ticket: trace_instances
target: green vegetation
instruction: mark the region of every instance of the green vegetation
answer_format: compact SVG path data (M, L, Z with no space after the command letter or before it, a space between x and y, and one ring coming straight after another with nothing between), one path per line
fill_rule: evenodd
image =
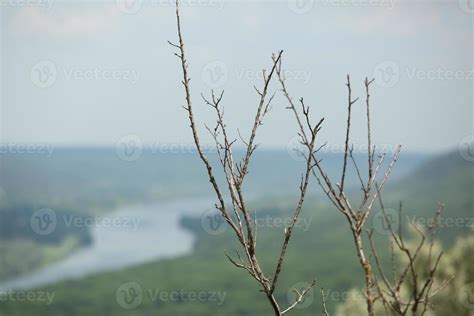
M474 232L467 237L461 238L455 243L454 247L444 252L444 257L440 264L434 286L439 289L438 295L435 296L432 303L436 306L435 310L429 311L425 314L429 316L436 315L449 315L470 316L474 315L474 305L472 299L474 292ZM335 316L356 315L363 315L366 308L365 301L361 292L353 288L346 302L338 306L336 312ZM429 261L429 250L420 253L419 261L417 266L426 265ZM402 289L406 301L408 301L408 295L413 289L411 283L409 286L405 285ZM396 254L397 261L402 261L404 267L406 264L406 258L399 253ZM377 313L381 315L385 312L382 304L377 304ZM433 252L438 253L443 249L438 243L434 248ZM456 277L444 285L445 281L450 279L451 275ZM427 280L425 275L422 281ZM412 245L412 250L416 245Z
M47 291L55 294L53 303L49 305L40 300L20 301L11 298L0 300L0 313L10 315L181 315L272 315L265 301L258 296L256 286L245 271L236 269L224 256L224 249L233 252L232 245L237 246L229 229L217 235L207 233L202 227L200 218L184 218L182 223L197 235L194 254L183 257L147 264L115 272L105 273L80 280L64 282L35 291ZM325 287L329 312L333 314L337 305L342 304L352 288L359 288L363 283L362 274L360 270L345 219L323 199L314 195L306 204L300 224L292 240L282 274L280 286L277 290L279 301L289 303L288 289L302 281L317 279L317 287ZM461 159L451 159L452 154L432 161L402 181L386 188L384 197L387 201L387 207L396 207L399 199L404 199L408 216L427 217L434 212L437 199L446 203L445 218L462 218L466 220L472 216L473 196L469 189L473 188L472 165ZM289 215L294 206L287 202L294 200L281 197L277 200L266 200L254 205L262 221L258 231L258 249L266 271L274 269L275 257L281 247L284 225L282 219ZM456 247L449 255L449 264L457 272L461 271L459 265L466 266L466 260L472 260L471 246L465 246L466 241L459 241L462 246ZM140 304L130 310L123 301L122 290L130 282L136 282L142 291ZM321 315L321 303L317 288L301 309L297 309L292 315ZM452 247L453 241L469 232L466 224L449 227L441 236L445 247ZM456 300L454 295L441 297L446 305L455 304L461 314L470 312ZM456 276L451 291L466 281L463 272ZM388 258L389 247L384 247L380 253L382 257ZM381 246L387 243L385 236L380 235L377 241ZM188 293L204 293L200 300ZM157 290L165 295L156 297ZM225 299L219 302L218 295Z
M193 147L183 146L174 149L161 144L143 145L143 153L135 161L125 161L120 159L115 148L55 148L52 156L4 154L0 166L0 205L11 207L27 205L42 205L54 209L73 210L86 214L104 213L126 204L155 202L182 197L209 196L213 194L210 186L204 185L208 180ZM246 184L246 189L255 196L264 196L296 193L303 161L295 161L287 151L258 150L250 167L252 175ZM399 160L399 175L409 172L427 156L418 154L407 154ZM340 155L332 154L323 154L324 164L330 175L334 174L341 164Z
M77 237L67 236L60 244L49 244L39 243L32 240L6 240L0 241L0 252L2 255L0 261L0 280L6 279L47 265L51 263L62 259L80 247L81 243Z
M0 209L0 280L11 278L22 273L28 272L46 265L58 260L62 259L80 247L91 243L91 236L87 227L76 227L67 224L66 218L80 218L84 220L85 216L71 211L66 211L58 209L54 211L56 218L54 222L54 231L46 234L42 234L35 231L36 225L35 219L37 209L30 207L5 207Z

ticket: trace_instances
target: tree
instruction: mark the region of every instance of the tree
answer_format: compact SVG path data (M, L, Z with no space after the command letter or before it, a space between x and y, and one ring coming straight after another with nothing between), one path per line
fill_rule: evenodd
M203 102L215 110L217 124L212 128L205 126L214 140L223 175L226 181L226 189L221 188L216 179L215 172L202 148L195 120L192 98L190 91L190 81L179 12L179 4L176 0L176 11L178 43L168 43L178 50L177 56L181 65L186 104L184 108L187 112L195 144L218 200L215 206L235 234L244 252L243 257L237 249L235 258L226 252L226 256L234 266L244 270L261 285L262 290L276 315L282 315L292 310L315 285L315 281L300 292L296 291L296 301L285 309L281 307L274 294L283 267L288 246L296 223L300 214L312 176L316 178L321 188L335 207L347 220L354 242L356 253L363 271L365 282L364 292L367 312L371 316L375 315L377 302L381 302L385 309L404 316L410 311L415 314L421 309L426 310L432 298L434 278L442 253L436 257L434 264L419 268L429 275L427 281L421 282L420 272L414 265L422 250L429 248L430 260L433 241L427 243L427 236L420 230L421 241L414 251L410 250L405 243L401 232L397 235L392 226L390 230L396 246L406 257L408 261L401 276L392 283L388 280L381 264L372 239L372 231L366 227L367 221L372 212L374 206L378 201L383 209L381 191L388 179L402 147L398 146L384 172L383 169L386 153L381 154L376 158L376 148L371 143L370 86L374 80L365 79L367 127L367 166L368 173L365 181L355 160L350 142L351 120L352 108L359 98L353 99L350 78L348 74L346 85L348 90L347 109L347 122L344 153L340 180L334 184L321 164L318 153L324 145L317 147L316 140L324 119L315 124L310 121L309 109L302 97L295 103L287 90L282 64L283 50L272 56L272 64L269 71L264 70L262 88L254 87L258 96L257 110L250 135L246 140L239 133L239 137L246 149L242 161L235 161L232 149L237 140L229 135L224 119L224 111L221 105L224 94L212 91L209 99L202 95ZM257 214L249 209L242 189L253 153L257 148L255 141L256 134L271 106L275 94L269 94L269 86L274 76L278 78L281 90L288 103L288 108L294 115L300 140L304 150L300 154L305 158L305 169L301 178L300 190L291 223L285 230L281 250L273 275L262 270L256 250L257 238ZM345 191L345 184L348 172L349 160L353 163L355 171L360 181L362 193L359 203L353 201ZM400 294L401 288L409 282L413 282L413 290L407 301ZM430 235L435 232L436 223L427 231ZM230 198L230 203L226 203L224 196L226 190ZM322 291L323 305L323 312L328 315L324 302L324 295ZM383 212L385 222L390 225L387 213ZM435 220L439 217L442 205L435 214ZM374 267L379 271L376 275Z

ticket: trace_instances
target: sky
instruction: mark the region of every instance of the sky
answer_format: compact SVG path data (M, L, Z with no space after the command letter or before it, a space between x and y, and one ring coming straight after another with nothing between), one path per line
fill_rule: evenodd
M211 90L225 90L223 102L229 132L236 136L238 129L245 137L249 133L259 98L252 86L262 86L261 70L271 66L271 54L284 49L283 66L291 94L295 98L304 97L314 121L326 117L320 139L334 146L343 146L347 101L346 74L351 76L353 96L361 98L353 107L354 114L352 141L358 146L365 145L364 77L375 78L371 93L374 143L381 147L402 144L407 151L434 151L449 150L473 135L473 30L474 4L468 0L413 1L399 0L305 0L261 1L188 0L182 3L182 22L189 64L196 117L204 142L211 142L203 124L213 125L214 113L201 101L200 92L209 95ZM179 63L167 41L176 41L176 27L173 3L169 0L70 1L66 0L0 0L1 20L1 143L50 143L62 145L113 145L128 137L138 137L143 143L192 144L192 138L184 109L184 94ZM284 148L295 139L297 128L283 98L278 93L272 109L259 133L257 141L267 148ZM278 92L276 83L271 89Z

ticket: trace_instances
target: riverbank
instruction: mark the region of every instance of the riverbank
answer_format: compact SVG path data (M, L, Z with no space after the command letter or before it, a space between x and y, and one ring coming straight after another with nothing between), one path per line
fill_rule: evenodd
M74 225L91 225L92 242L89 246L79 249L63 259L45 267L20 276L5 282L0 283L0 292L9 290L26 289L43 286L66 280L75 279L102 272L112 271L136 265L167 258L172 258L191 253L195 237L190 231L182 226L180 221L183 216L198 216L212 205L212 200L208 198L196 198L182 201L170 201L145 205L123 207L106 215L102 215L90 224L85 224L89 221L76 222Z

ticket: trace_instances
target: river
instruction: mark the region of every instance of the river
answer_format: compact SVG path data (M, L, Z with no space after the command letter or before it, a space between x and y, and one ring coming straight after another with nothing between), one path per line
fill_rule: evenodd
M48 266L12 279L0 284L0 292L11 290L23 290L43 286L70 279L76 279L101 272L116 270L131 266L166 258L170 258L187 254L192 251L194 240L193 234L179 225L180 218L184 215L199 215L213 205L211 198L201 198L183 201L160 203L149 205L123 207L102 217L108 219L103 223L126 223L122 227L115 225L93 225L91 232L93 240L91 245L80 249L64 259Z

